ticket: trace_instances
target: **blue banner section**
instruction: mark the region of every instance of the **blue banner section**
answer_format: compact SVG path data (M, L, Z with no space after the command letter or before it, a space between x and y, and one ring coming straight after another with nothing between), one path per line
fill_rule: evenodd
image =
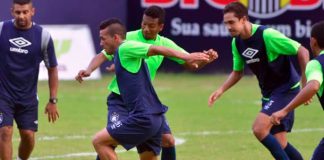
M90 27L97 53L101 50L99 38L99 31L98 27L100 22L105 19L109 18L114 17L120 18L123 22L126 22L126 12L127 0L33 0L33 4L36 9L36 14L33 19L37 23L42 25L47 24L86 24ZM1 0L0 5L0 21L12 19L11 13L10 9L12 5L12 0Z
M151 5L158 5L166 8L166 19L164 31L160 34L173 40L189 52L213 48L218 51L220 56L219 60L210 65L206 66L201 72L227 72L232 69L231 38L223 23L223 15L222 10L224 6L234 0L130 0L128 3L128 16L127 18L129 30L139 29L144 9ZM276 29L295 40L299 42L307 48L309 48L309 41L311 25L318 21L323 20L324 14L324 4L323 0L310 0L306 1L302 0L239 0L248 7L251 22L270 26ZM169 70L178 71L182 69L175 63L167 61L162 65L162 70Z

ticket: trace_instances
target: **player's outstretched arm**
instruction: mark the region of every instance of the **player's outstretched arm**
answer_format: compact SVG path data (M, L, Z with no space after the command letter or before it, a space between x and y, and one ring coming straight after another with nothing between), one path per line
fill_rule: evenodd
M209 56L209 60L207 61L190 62L185 63L184 66L186 68L190 70L198 70L202 68L206 65L213 62L214 61L218 58L218 54L215 50L211 49L210 49L206 51L203 51L203 53L207 54Z
M82 83L84 77L89 77L94 70L98 68L101 64L105 62L107 58L106 57L103 53L100 53L96 55L91 61L88 66L86 70L80 70L78 73L75 78L79 83Z
M302 88L306 86L306 79L305 72L306 66L309 61L309 52L305 47L301 46L298 49L297 53L297 57L300 68L301 74L301 82ZM310 104L312 100L312 98L311 97L310 99L303 104L307 105Z
M50 98L57 98L58 84L59 84L58 79L58 72L57 67L51 67L53 68L48 68L48 75L49 79L48 81L50 94ZM55 103L48 102L45 108L45 115L46 113L48 117L48 121L54 123L59 117L59 113L57 108L57 104Z
M307 84L298 94L286 107L272 114L270 119L273 124L278 125L280 124L280 120L284 118L287 114L302 104L306 102L314 96L319 89L320 88L320 84L319 82L315 80L312 80L307 83Z
M147 54L148 56L161 55L168 57L173 57L181 59L187 62L188 61L207 61L209 60L209 56L208 55L201 52L195 52L191 54L184 54L179 51L169 48L168 48L161 46L155 46L151 45L149 49Z
M243 75L243 71L232 71L230 75L228 77L226 81L216 90L210 95L208 102L209 107L212 107L216 100L218 100L222 94L234 85L241 79Z
M300 70L302 74L302 87L306 86L306 79L305 72L306 66L309 61L309 52L305 47L301 46L298 49L297 53L297 57L300 68Z

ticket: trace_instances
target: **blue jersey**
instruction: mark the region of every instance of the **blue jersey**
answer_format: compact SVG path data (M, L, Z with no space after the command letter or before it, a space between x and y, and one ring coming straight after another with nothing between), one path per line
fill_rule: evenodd
M246 39L241 39L240 37L236 37L235 40L236 47L241 57L256 76L259 82L259 86L260 86L263 97L269 98L272 93L276 91L277 92L283 92L288 90L292 88L295 84L299 82L300 77L292 63L290 57L284 54L277 56L277 58L269 62L266 45L263 35L263 33L267 28L264 26L259 26L256 31L250 38Z
M14 20L0 22L0 95L5 96L18 100L22 101L27 99L32 98L37 96L37 85L39 70L39 65L43 60L47 68L55 67L57 66L57 62L55 54L53 42L51 38L49 33L39 26L34 23L31 28L27 30L23 30L19 29L14 26Z
M147 66L142 56L145 56L148 50L149 45L143 43L132 41L125 41L118 49L115 54L115 58L114 60L117 83L120 90L120 94L126 106L128 111L133 115L158 114L162 114L167 111L167 107L162 104L159 99L151 83L150 76L148 71Z

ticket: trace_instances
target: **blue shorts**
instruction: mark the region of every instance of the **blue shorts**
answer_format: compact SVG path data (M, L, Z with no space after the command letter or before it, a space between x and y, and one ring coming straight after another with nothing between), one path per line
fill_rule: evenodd
M33 98L28 102L19 102L15 101L12 99L2 95L0 95L0 128L6 126L13 126L13 120L15 120L19 129L30 130L35 131L35 133L38 129L38 102L37 98Z
M162 126L162 134L172 134L172 133L167 120L165 116L166 115L163 115L164 119Z
M273 115L271 114L273 113L280 110L286 106L298 93L299 92L299 88L297 88L288 91L284 93L276 93L271 95L269 99L270 100L266 100L262 99L262 107L261 112L266 114L269 116ZM288 113L286 117L282 119L280 125L275 125L271 128L270 133L273 134L274 134L285 131L290 133L294 123L294 111L293 111L289 113Z
M153 151L157 156L160 152L161 146L162 124L165 122L163 114L159 115L160 114L152 115L130 115L128 110L123 103L121 96L113 93L108 96L107 100L108 110L108 119L106 128L109 134L115 139L127 150L128 150L136 146L139 153L146 151Z

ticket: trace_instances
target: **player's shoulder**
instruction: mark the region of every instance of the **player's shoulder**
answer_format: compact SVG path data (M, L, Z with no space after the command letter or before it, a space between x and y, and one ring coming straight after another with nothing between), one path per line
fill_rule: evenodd
M0 23L5 24L13 24L14 20L12 19L13 20L8 20L0 21Z
M10 26L13 28L14 27L13 22L13 20L3 20L5 21L0 21L0 28L1 26L0 30L1 29L5 27L9 27L7 26L11 27Z
M33 32L33 33L40 34L43 36L47 36L45 37L50 36L50 33L45 29L44 28L44 27L34 22L32 22L32 28L29 30Z
M132 36L138 34L139 30L135 30L133 31L128 31L126 35L128 36Z
M132 40L126 40L118 47L121 48L125 48L137 46L145 45L146 44L138 41Z
M263 26L264 28L263 36L264 35L269 36L282 35L284 34L275 29L267 26ZM261 24L260 26L262 26Z
M133 30L135 31L131 31L127 32L126 37L126 39L130 40L134 40L139 38L139 34L140 30Z
M316 59L313 59L307 63L306 67L306 71L309 72L316 69L317 68L322 68L322 66L323 62L322 62L318 59L314 58Z
M168 44L173 43L175 44L175 42L169 38L165 37L166 36L157 35L157 39L164 44Z

